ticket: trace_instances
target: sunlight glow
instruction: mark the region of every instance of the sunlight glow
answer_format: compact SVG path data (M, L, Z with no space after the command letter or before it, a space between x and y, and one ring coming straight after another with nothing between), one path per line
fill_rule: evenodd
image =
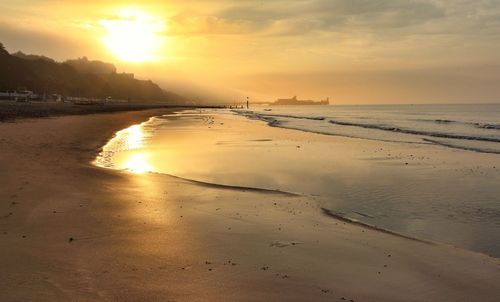
M124 133L119 134L121 135L125 135L125 137L126 149L130 150L137 149L141 148L143 145L144 133L142 128L141 125L134 125L124 130Z
M133 8L120 9L117 13L117 17L113 19L102 20L99 22L105 29L107 33L103 40L104 44L115 56L121 60L131 62L136 62L155 61L159 59L159 51L166 38L161 36L165 29L165 23L159 18L141 10Z
M148 163L147 159L147 155L144 153L137 153L128 157L124 165L124 168L136 174L142 174L151 171L152 169L151 165Z

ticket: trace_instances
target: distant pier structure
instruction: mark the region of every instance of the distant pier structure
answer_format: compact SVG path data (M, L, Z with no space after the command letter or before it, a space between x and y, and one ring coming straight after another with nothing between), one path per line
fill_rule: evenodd
M330 101L329 96L326 100L322 100L318 102L317 102L313 100L301 100L297 99L297 96L295 96L289 99L278 99L271 105L329 105Z

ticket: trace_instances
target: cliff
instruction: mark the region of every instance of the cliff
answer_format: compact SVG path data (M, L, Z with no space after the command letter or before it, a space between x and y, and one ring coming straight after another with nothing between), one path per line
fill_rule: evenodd
M60 94L66 96L97 98L129 99L134 101L153 102L171 102L180 103L185 102L184 98L174 93L165 91L152 81L135 79L132 74L122 74L116 73L116 68L111 64L98 61L90 61L85 58L58 63L51 59L43 56L26 55L20 52L13 55L9 54L0 42L0 91L9 91L25 89L30 90L37 94Z

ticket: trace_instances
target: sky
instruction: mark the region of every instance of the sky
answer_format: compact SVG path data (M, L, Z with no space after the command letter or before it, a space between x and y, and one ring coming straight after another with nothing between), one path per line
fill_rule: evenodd
M248 96L255 101L267 101L295 95L303 99L322 99L329 97L337 104L406 103L477 103L500 102L500 0L250 0L110 1L1 0L0 40L11 53L20 50L26 53L46 55L60 61L84 56L114 63L120 71L134 72L138 78L151 79L166 89L176 91L196 99L213 102L236 101Z

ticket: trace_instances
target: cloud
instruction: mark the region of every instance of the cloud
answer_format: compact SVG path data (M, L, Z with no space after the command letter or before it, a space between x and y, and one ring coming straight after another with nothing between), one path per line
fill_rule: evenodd
M407 31L403 34L421 33L425 31L430 32L430 28L434 25L433 31L444 33L471 32L479 31L491 34L500 33L500 1L492 0L274 0L270 1L212 1L219 8L208 13L198 14L192 11L185 11L171 19L180 28L186 27L191 29L185 33L216 34L301 35L313 32L334 33L354 31L361 31L386 34L388 32Z
M337 31L352 28L376 29L381 28L396 28L425 23L430 20L445 17L444 9L432 2L396 0L303 0L277 1L237 4L216 13L216 17L228 24L235 23L244 23L251 27L258 33L274 32L278 28L288 28L288 34L302 34L312 31Z

